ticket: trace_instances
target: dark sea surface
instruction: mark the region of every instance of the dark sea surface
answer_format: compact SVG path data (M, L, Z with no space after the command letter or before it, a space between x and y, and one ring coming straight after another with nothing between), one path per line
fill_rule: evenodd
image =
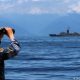
M61 37L36 37L32 38L22 37L17 39L20 41L21 46L21 50L17 57L14 58L9 60L5 61L5 66L6 80L80 80L80 37L63 37L65 38ZM8 45L10 43L6 41L2 44Z

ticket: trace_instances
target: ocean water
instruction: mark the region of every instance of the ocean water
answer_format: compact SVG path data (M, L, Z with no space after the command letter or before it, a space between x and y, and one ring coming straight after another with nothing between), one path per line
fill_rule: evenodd
M80 80L80 37L63 37L65 38L61 37L37 37L29 38L25 37L24 39L23 37L18 39L20 41L21 49L20 53L16 57L9 60L5 61L5 72L6 80ZM2 44L8 45L9 43L10 42L5 42Z

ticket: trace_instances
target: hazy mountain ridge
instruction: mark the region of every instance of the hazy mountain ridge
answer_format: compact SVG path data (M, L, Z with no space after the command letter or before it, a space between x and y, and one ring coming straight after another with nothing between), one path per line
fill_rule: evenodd
M30 36L32 35L37 36L35 35L40 36L44 36L49 34L50 33L58 33L58 32L66 30L67 27L70 27L71 31L75 31L80 32L80 15L75 13L71 14L63 15L64 16L60 15L62 16L58 15L49 14L37 15L10 15L10 16L8 15L7 17L3 16L0 20L0 25L3 26L12 26L16 29L17 35Z

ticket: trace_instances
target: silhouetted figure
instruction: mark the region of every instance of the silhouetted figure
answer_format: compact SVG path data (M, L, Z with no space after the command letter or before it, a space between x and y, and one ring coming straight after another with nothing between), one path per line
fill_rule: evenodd
M0 80L5 80L5 76L4 67L5 69L4 61L9 59L15 56L16 56L20 49L20 46L17 40L15 40L13 32L14 33L15 32L14 29L13 29L9 27L4 27L6 28L0 28L0 41L1 43L1 39L2 39L4 35L7 35L11 42L11 43L6 49L0 48Z

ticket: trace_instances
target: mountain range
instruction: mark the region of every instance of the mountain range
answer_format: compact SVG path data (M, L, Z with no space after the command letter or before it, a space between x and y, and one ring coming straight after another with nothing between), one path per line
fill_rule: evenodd
M73 13L71 14L66 14L62 15L54 14L44 14L34 15L26 14L28 15L24 14L25 15L21 14L15 14L7 15L3 16L5 15L1 15L0 24L1 28L3 26L13 26L11 27L15 28L16 32L16 35L21 36L48 36L49 33L58 33L64 31L69 27L70 27L70 30L76 32L80 32L80 14Z

